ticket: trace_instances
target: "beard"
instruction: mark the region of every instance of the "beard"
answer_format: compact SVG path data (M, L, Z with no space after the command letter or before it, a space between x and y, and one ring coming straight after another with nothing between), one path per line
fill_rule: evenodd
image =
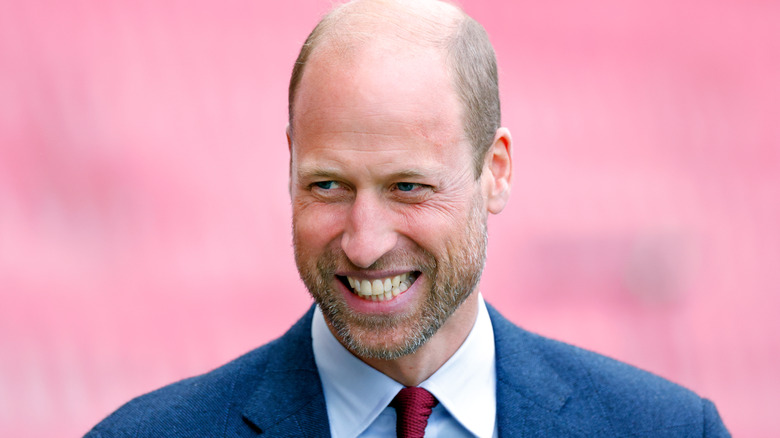
M334 284L337 280L335 274L340 270L360 270L349 259L338 244L331 245L314 260L303 253L301 243L293 229L295 258L300 277L319 306L338 340L350 351L358 357L388 360L393 360L415 352L430 339L477 287L485 263L487 240L486 218L479 199L471 207L465 228L457 238L447 234L443 252L437 256L418 246L411 250L394 250L384 255L366 270L383 270L401 266L411 267L420 272L416 282L423 281L424 290L416 292L422 297L422 303L407 313L395 314L366 314L353 311L346 303L340 291L336 290Z

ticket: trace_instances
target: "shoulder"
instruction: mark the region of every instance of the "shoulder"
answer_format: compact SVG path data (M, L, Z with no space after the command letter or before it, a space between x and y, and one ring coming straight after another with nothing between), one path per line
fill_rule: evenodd
M310 327L310 311L283 336L205 374L185 379L138 397L128 402L95 426L85 437L92 438L119 437L159 437L223 436L228 432L246 428L243 422L241 410L259 389L277 383L266 379L267 370L280 360L295 358L300 361L306 359L306 349L311 349L306 332Z
M490 315L494 326L499 384L507 387L498 390L516 403L533 405L539 413L556 419L557 424L566 424L574 431L585 436L729 436L713 404L689 390L666 379L605 356L528 332L514 325L491 308Z

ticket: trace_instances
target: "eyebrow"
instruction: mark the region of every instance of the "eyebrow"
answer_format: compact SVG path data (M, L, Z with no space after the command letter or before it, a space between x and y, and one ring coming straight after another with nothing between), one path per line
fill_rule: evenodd
M404 179L409 178L413 179L417 178L421 178L425 176L421 171L411 170L404 170L392 173L387 176L393 179Z
M339 176L339 172L334 169L316 166L315 167L305 168L301 168L295 173L301 178L335 178Z

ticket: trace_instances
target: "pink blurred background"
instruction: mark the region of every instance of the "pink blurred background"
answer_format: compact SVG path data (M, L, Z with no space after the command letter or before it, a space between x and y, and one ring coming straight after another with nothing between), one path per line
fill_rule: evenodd
M126 400L172 381L209 370L283 333L311 303L297 275L292 258L285 137L287 80L300 44L330 3L326 0L272 2L0 0L0 435L6 437L79 436ZM463 7L488 28L499 59L505 125L513 129L515 176L512 200L504 213L491 219L488 263L481 289L486 297L518 325L613 356L679 382L714 400L734 436L771 437L780 435L780 321L780 88L780 3L768 1L619 0L493 1L462 0Z

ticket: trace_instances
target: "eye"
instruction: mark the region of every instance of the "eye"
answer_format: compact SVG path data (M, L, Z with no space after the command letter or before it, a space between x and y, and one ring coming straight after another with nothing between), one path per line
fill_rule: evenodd
M341 202L350 198L351 191L348 185L342 182L331 180L324 180L310 183L307 188L309 193L321 202L333 203L331 202Z
M337 182L333 181L321 181L314 183L314 184L317 188L325 190L330 190L334 189L339 188L339 184Z
M433 187L432 186L420 183L398 182L393 185L391 191L396 199L401 202L408 203L421 203L428 199L434 192Z
M422 185L414 183L402 182L396 184L396 188L400 191L404 192L408 192L412 191L417 188L422 187L420 186Z

